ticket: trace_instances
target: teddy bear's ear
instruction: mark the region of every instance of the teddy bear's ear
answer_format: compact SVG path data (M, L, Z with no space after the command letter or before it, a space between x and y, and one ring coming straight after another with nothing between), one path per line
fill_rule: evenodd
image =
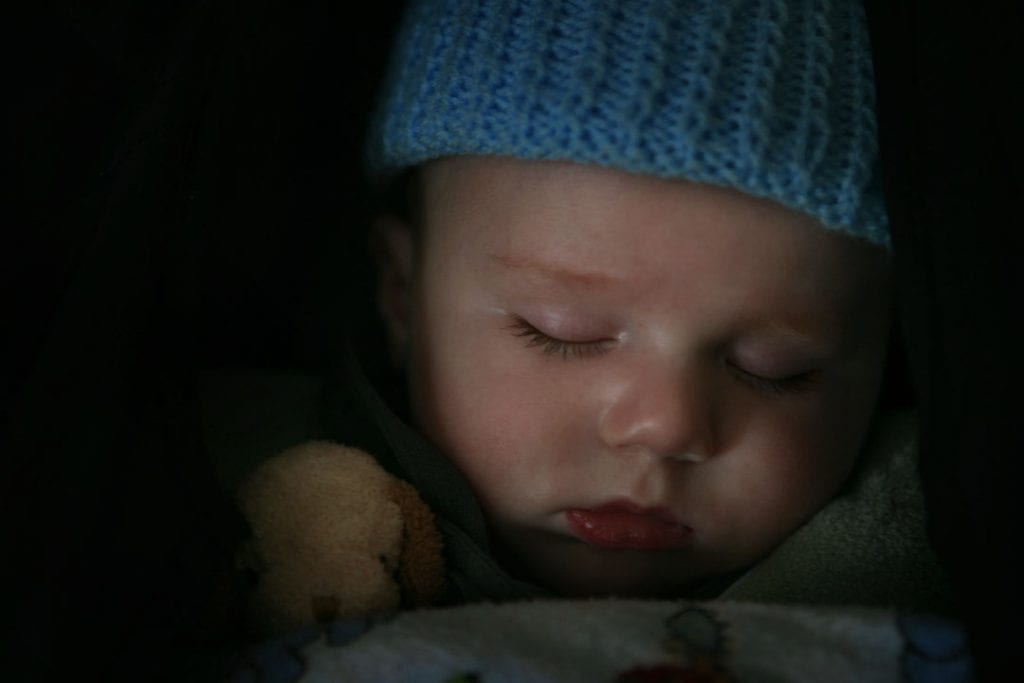
M405 481L394 479L390 486L390 497L402 509L403 531L403 541L397 576L402 594L403 602L410 606L420 606L432 604L440 600L446 590L443 554L443 543L432 512L423 501L414 487Z
M253 537L240 561L241 568L253 570L258 577L250 597L252 627L263 633L284 633L323 621L390 611L400 606L400 587L391 572L397 567L404 533L401 507L390 496L393 478L367 453L328 442L305 442L263 462L240 486L238 500Z

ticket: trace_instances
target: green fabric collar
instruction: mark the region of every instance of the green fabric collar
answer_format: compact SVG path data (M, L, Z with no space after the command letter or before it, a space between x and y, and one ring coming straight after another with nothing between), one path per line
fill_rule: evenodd
M413 485L434 512L445 542L446 561L454 595L450 596L453 601L468 601L486 599L502 600L541 597L549 595L544 589L512 577L503 571L491 556L485 520L469 484L455 466L432 444L397 416L387 405L366 376L352 352L347 357L342 393L349 393L359 414L352 417L369 420L383 438L387 448L376 448L374 454L385 468ZM329 423L338 412L328 409L329 428L337 426L336 440L346 442L345 425Z

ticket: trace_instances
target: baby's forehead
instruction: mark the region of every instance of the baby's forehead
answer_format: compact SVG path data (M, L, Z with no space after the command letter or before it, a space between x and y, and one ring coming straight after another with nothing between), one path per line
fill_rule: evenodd
M613 291L616 284L638 296L672 287L718 287L726 295L759 289L794 296L827 292L844 305L859 296L875 296L888 279L888 255L884 249L825 228L816 219L773 201L730 188L654 177L576 163L537 162L495 157L457 157L428 164L423 171L424 203L427 227L450 254L473 254L481 273L488 278L518 278L566 288Z

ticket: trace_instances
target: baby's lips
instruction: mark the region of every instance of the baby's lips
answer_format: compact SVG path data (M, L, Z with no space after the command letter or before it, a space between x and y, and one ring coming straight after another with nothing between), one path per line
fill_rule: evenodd
M667 511L655 508L642 508L626 501L618 501L595 508L587 509L570 509L565 514L570 531L585 542L596 547L609 549L658 550L679 549L689 544L693 535L692 528L675 520Z

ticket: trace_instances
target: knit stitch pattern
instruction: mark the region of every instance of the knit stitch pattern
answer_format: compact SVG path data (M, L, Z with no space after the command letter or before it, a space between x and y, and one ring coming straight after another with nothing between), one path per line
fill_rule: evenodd
M732 187L810 214L826 226L886 247L890 243L878 169L872 66L865 17L860 2L846 0L413 0L401 26L367 144L370 177L382 183L404 169L438 157L462 154L497 155L598 164L632 172Z

